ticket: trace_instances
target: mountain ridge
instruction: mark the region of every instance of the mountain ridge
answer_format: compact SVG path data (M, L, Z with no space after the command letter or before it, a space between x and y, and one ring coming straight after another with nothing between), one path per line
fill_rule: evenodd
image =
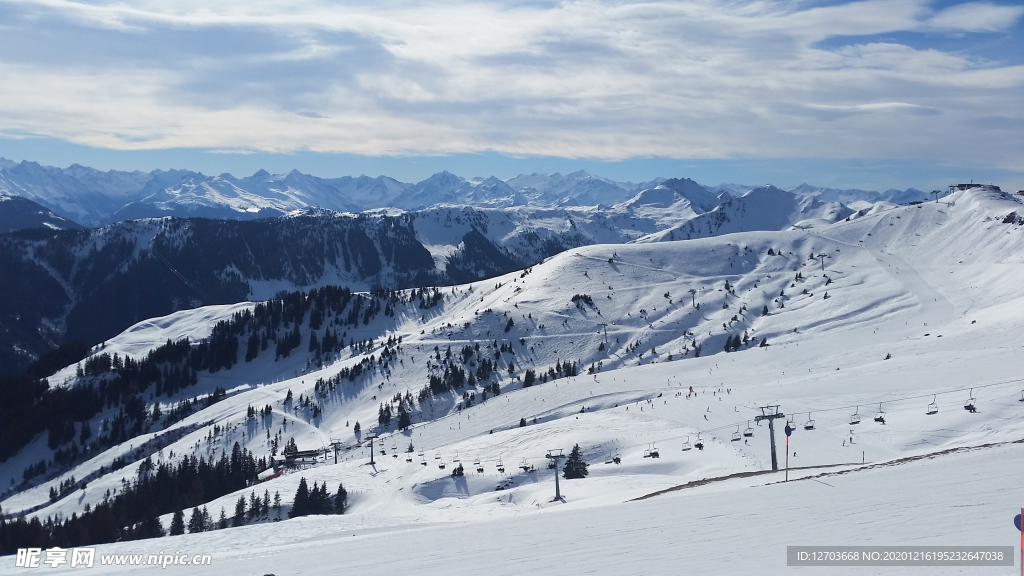
M627 201L641 191L655 189L667 179L659 177L646 182L618 182L582 171L523 174L504 180L493 176L467 179L444 170L416 183L404 183L388 176L350 176L323 178L294 171L275 175L261 169L249 176L236 177L228 173L212 176L184 169L141 171L102 171L76 164L63 169L25 160L19 163L0 158L0 193L24 197L48 208L56 214L90 228L127 219L172 216L247 220L279 216L299 208L318 207L350 212L389 208L416 210L443 204L467 204L482 207L506 208L520 206L559 207L613 206ZM790 189L794 193L847 203L857 200L902 203L926 197L918 190L876 192L822 188L804 184ZM738 197L755 187L735 184L707 186L694 183L724 201L723 193Z

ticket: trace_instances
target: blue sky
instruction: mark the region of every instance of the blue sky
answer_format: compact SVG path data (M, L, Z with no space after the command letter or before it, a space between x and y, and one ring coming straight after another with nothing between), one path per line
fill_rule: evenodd
M411 182L443 169L468 177L582 169L614 179L640 181L659 176L685 176L709 184L724 182L798 184L869 188L935 188L959 180L991 181L1012 190L1024 189L1024 10L1020 3L901 0L842 2L716 0L627 2L337 2L262 0L210 2L196 1L0 0L0 156L61 166L78 163L104 169L190 168L208 173L299 170L323 176L384 173Z

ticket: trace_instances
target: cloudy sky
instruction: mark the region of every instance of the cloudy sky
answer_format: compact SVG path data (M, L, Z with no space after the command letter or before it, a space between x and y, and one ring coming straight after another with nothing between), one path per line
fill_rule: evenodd
M0 156L64 166L76 162L103 168L190 168L212 173L297 169L325 176L385 173L411 181L444 169L468 176L582 169L611 177L638 180L659 176L690 176L708 184L726 181L791 185L804 181L848 187L935 187L961 178L995 182L1007 188L1024 188L1024 7L1019 2L711 0L642 2L510 0L502 2L342 2L271 0L0 0Z

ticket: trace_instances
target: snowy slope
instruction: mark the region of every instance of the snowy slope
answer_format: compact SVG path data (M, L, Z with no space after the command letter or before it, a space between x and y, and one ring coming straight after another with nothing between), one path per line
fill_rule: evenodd
M1011 518L1019 500L1020 444L999 445L902 463L898 460L956 448L1024 439L1018 355L1024 354L1015 337L1024 318L1021 203L1011 196L987 191L965 191L940 202L902 207L805 230L745 232L679 242L587 246L559 254L523 272L446 290L436 309L397 306L394 316L377 318L349 336L368 338L404 337L397 358L336 394L318 395L314 383L358 362L364 353L344 353L319 366L304 352L275 362L270 355L216 374L202 374L191 395L223 382L236 385L230 397L175 424L199 426L152 457L188 454L215 456L235 442L266 455L268 434L294 438L304 450L339 438L349 449L328 461L257 487L280 492L287 506L300 477L349 488L353 507L346 516L306 518L166 539L100 546L101 551L213 550L215 569L238 573L288 571L300 556L307 573L336 573L338 559L309 553L330 545L355 569L369 573L519 573L562 562L558 572L678 573L680 561L699 573L734 573L738 568L783 573L786 544L1014 544ZM370 432L382 401L427 384L427 361L476 343L499 364L501 395L469 404L460 392L416 403L411 431L382 428L375 468L350 427L357 419ZM779 473L734 478L635 502L631 499L692 481L769 468L767 428L749 421L768 403L778 404L798 428L791 441L792 478L828 472L851 472L781 485ZM133 472L131 465L47 506L45 483L0 501L6 512L41 507L37 516L78 512ZM579 443L592 468L590 478L561 482L566 502L552 502L552 473L543 466L545 451ZM209 325L183 314L119 336L118 349L140 351L159 345L173 324L177 333L202 337ZM521 387L524 369L546 369L569 360L584 368L579 375ZM287 391L317 398L322 416L284 406ZM118 445L72 472L78 477L132 448ZM272 420L246 423L245 408L271 403ZM206 503L212 513L233 507L237 492ZM723 352L727 336L751 336L739 352ZM467 476L458 481L447 474L456 458L466 464ZM21 472L10 462L0 465L0 483ZM213 422L229 429L222 437L206 441ZM727 559L725 551L739 540L751 543ZM976 414L961 408L970 395L977 399ZM643 458L653 443L662 457ZM924 409L934 399L940 412L928 415ZM906 569L873 569L872 573L906 573ZM706 449L680 450L700 439ZM973 572L921 569L922 574ZM487 347L511 345L514 355ZM731 439L749 426L754 436ZM518 470L524 458L537 472ZM881 408L886 424L871 420ZM566 534L567 545L548 544ZM585 293L593 303L570 298ZM864 421L848 424L855 411ZM605 463L615 453L623 463Z
M39 204L25 198L14 196L0 195L0 234L16 230L32 228L46 228L56 230L75 229L82 228L77 223L57 215Z
M716 236L729 233L759 230L777 230L807 222L819 224L823 221L827 224L850 216L854 211L842 204L834 202L823 202L811 197L804 197L770 186L765 186L752 189L741 196L728 198L715 208L690 219L684 224L660 231L640 240L646 242L687 239Z

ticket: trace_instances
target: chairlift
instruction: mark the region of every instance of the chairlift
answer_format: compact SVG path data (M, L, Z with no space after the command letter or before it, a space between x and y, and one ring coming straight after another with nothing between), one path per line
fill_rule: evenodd
M499 456L499 459L497 463L497 469L499 473L503 473L505 472L505 468L502 460Z
M754 431L752 427L750 426L750 422L748 419L748 425L744 431L743 434L744 437L753 437L754 435Z
M682 445L682 451L688 451L692 449L692 446L689 439L688 435L686 439Z
M861 423L861 418L859 414L859 406L855 409L855 413L851 415L849 421L850 425L855 425Z
M660 458L660 453L653 442L648 449L645 449L643 457L646 458Z
M437 460L441 459L441 456L439 451L435 454L434 459Z
M408 456L407 454L406 461L407 463L411 463L413 462L413 458L411 454L409 454Z
M815 427L815 421L811 418L811 414L809 412L808 415L808 419L804 424L804 429L807 430L813 430Z
M697 439L694 445L697 449L701 451L704 449L704 445L700 437L700 433L698 433Z
M973 395L973 388L971 388L969 394L969 398L965 404L964 409L972 413L976 412L976 399Z
M427 466L427 462L425 458L421 455L421 463L420 461L421 466Z
M1022 390L1021 393L1021 398L1017 401L1021 402L1024 402L1024 390Z
M473 462L474 465L479 466L481 462L479 456L475 458Z
M879 405L879 410L874 417L874 421L885 425L885 413L882 409L882 402Z
M737 425L737 429L731 436L731 441L736 442L741 440L742 438L742 434L741 434L739 425Z
M458 455L458 451L453 459L453 463L459 463L461 462Z
M532 466L527 463L527 461L526 457L523 457L521 463L519 467L525 472L526 472L530 471L531 467Z
M926 414L930 415L938 413L938 407L936 401L936 395L933 395L933 399L932 403L928 404Z
M481 473L480 474L484 473L484 469L482 465L477 465L476 468L477 473Z
M443 469L442 470L446 468L446 464L442 461L438 464L439 469Z
M621 457L617 449L616 452L612 459L612 462L617 465L621 463Z

